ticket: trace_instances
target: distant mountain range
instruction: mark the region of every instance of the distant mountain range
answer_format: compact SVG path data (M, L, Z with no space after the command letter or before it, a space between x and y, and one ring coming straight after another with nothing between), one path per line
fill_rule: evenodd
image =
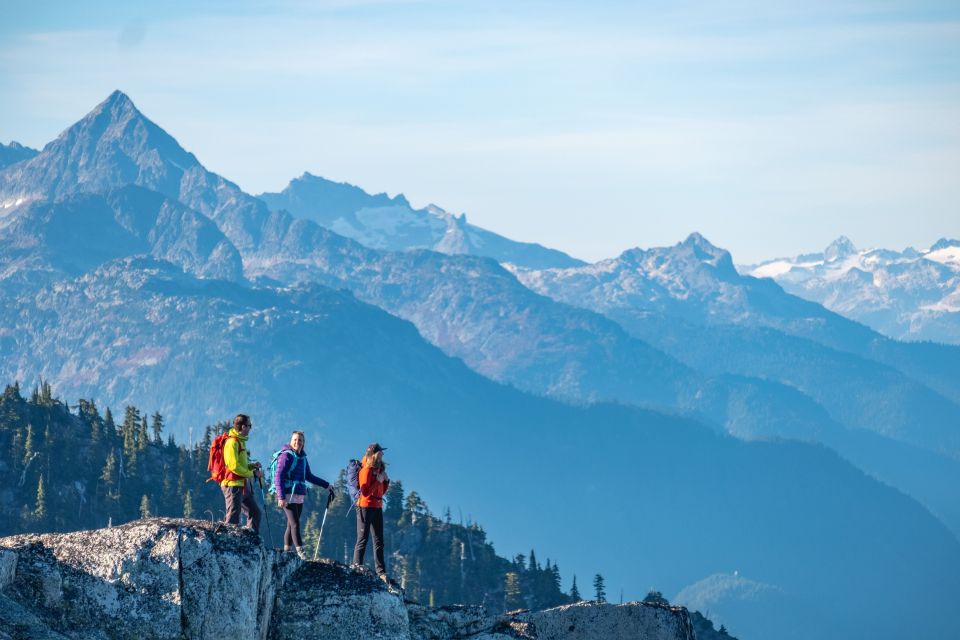
M468 223L465 215L453 215L434 205L418 210L414 210L402 194L390 199L386 194L370 195L358 187L344 183L338 183L306 173L295 179L280 193L265 193L258 196L273 210L286 210L299 218L311 220L335 232L372 248L399 251L414 249L430 249L441 253L486 256L502 262L537 268L577 266L585 263L559 251L546 248L538 244L517 242Z
M613 584L684 592L692 598L720 591L702 580L735 567L776 597L776 611L803 611L806 595L828 586L830 597L816 604L816 620L798 616L797 637L846 637L844 621L855 618L871 637L897 637L912 630L899 607L905 598L933 633L949 628L937 615L960 588L960 500L960 382L955 375L958 347L897 342L783 290L774 282L738 274L730 255L696 234L674 247L632 251L592 266L543 247L510 241L433 208L413 210L402 196L391 198L304 174L281 193L254 197L207 169L118 91L52 142L0 171L0 376L27 382L44 377L65 397L91 397L117 408L128 402L163 412L181 440L198 427L246 408L259 426L254 447L262 457L295 425L308 428L316 455L338 466L370 439L387 439L403 476L437 502L476 510L500 546L550 540L541 547L575 572L600 569ZM767 637L783 625L762 604L717 596L738 636ZM546 486L528 486L531 466L546 473ZM626 538L609 539L612 510ZM452 223L461 239L444 244ZM901 585L920 585L905 597Z
M788 292L819 304L840 314L863 323L888 336L902 340L927 340L960 345L960 240L943 238L927 249L908 248L902 251L883 249L858 250L848 238L840 237L820 253L805 254L792 258L781 258L739 267L742 272L756 277L772 278Z

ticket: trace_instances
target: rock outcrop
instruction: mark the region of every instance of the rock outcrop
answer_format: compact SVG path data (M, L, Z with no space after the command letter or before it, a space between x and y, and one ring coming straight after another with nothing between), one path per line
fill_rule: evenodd
M253 533L233 526L194 520L147 519L108 529L62 534L20 535L0 539L0 640L43 639L51 640L223 638L260 640L377 638L403 640L439 640L449 638L473 638L477 640L526 640L595 639L694 640L695 635L686 609L637 603L620 605L580 603L543 611L520 611L497 616L475 606L432 608L406 602L364 570L354 571L333 561L303 562L291 555L264 550Z

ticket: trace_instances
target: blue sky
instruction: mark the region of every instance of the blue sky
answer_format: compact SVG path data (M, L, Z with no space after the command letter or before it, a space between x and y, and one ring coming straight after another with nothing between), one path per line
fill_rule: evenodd
M167 2L149 7L126 3L7 3L0 29L0 139L40 147L118 87L208 166L254 193L278 189L304 171L357 184L371 191L404 192L416 206L434 203L512 238L541 242L590 260L613 256L630 247L672 244L697 230L744 262L816 250L843 233L860 246L927 246L941 236L960 237L960 4L941 2L496 2L343 0L334 2Z

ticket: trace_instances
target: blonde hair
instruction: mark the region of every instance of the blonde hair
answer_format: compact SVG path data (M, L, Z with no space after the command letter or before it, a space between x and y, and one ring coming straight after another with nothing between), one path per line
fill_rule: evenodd
M383 468L385 465L382 459L383 457L383 451L382 450L369 455L364 455L362 461L362 467Z

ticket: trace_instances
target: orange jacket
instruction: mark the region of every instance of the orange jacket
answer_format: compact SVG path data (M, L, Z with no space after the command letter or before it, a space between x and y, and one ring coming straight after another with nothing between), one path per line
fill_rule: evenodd
M358 500L358 507L367 507L382 508L382 498L389 486L389 478L387 478L385 470L381 471L384 480L378 480L378 471L370 467L363 467L360 471L358 477L361 495Z

